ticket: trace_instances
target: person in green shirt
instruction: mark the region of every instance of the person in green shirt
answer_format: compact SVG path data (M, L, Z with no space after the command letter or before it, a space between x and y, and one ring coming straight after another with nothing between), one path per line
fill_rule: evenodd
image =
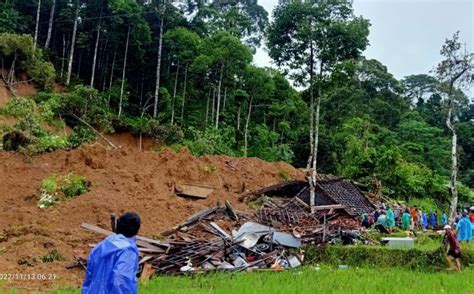
M409 209L406 209L402 216L402 228L404 231L408 231L410 229L411 221L411 216L408 210Z
M390 231L392 231L395 226L395 221L393 209L389 208L386 213L387 221L387 225Z

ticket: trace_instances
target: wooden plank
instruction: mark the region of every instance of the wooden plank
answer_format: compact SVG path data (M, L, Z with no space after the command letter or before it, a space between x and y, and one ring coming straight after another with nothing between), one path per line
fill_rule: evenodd
M143 247L154 250L158 251L165 252L161 247L169 248L169 244L164 244L156 240L140 236L136 236L137 244L137 246ZM115 233L110 231L106 230L94 225L85 223L81 223L81 227L87 230L108 236Z
M191 185L177 184L175 187L175 191L178 196L192 197L193 198L206 199L214 190L213 188L209 187L195 185Z
M217 205L216 207L208 208L200 211L194 214L188 218L188 219L172 228L160 233L160 235L165 236L171 235L172 234L176 231L183 227L187 226L194 223L211 214L218 210L219 208Z
M341 204L338 204L334 205L327 205L315 206L313 209L316 211L324 210L337 209L345 209L345 206Z

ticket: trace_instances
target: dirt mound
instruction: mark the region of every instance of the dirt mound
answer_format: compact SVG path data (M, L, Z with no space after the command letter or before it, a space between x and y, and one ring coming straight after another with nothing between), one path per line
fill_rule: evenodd
M56 281L9 281L4 284L6 288L13 286L34 289L50 288L54 285L74 285L79 286L83 277L83 271L79 269L67 270L64 266L74 261L73 254L86 254L90 249L89 245L100 240L97 235L84 231L79 227L82 222L89 222L106 228L110 227L109 222L110 214L128 211L136 211L141 215L143 223L141 235L156 236L162 231L177 224L193 213L216 203L228 200L238 209L249 209L237 200L241 192L259 188L282 181L282 174L297 179L303 179L302 172L285 163L268 163L256 158L233 158L225 156L207 156L199 158L194 157L187 151L176 153L170 150L165 150L159 153L147 151L141 152L129 149L108 150L98 144L71 151L59 151L32 158L15 153L0 152L0 208L1 212L0 225L0 267L3 273L35 273L56 274ZM65 201L51 209L38 209L37 204L42 179L52 174L63 175L72 172L85 176L92 182L91 191L76 198ZM192 200L179 197L173 193L174 184L196 184L214 187L215 191L205 200ZM54 249L58 250L63 260L45 264L40 258Z

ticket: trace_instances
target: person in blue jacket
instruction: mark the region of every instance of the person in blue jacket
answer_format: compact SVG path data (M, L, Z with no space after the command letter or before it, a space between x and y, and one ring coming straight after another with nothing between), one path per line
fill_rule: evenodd
M429 218L429 225L431 229L433 229L438 225L437 216L435 212L431 212Z
M87 264L86 275L82 287L82 294L130 294L137 293L137 278L139 254L135 237L138 233L141 224L140 217L135 213L130 212L124 214L117 220L116 233L109 236L94 247L89 256Z
M423 212L422 214L421 221L422 229L425 230L426 230L428 225L428 221L427 218L426 213Z
M446 213L443 213L441 218L441 222L443 226L447 225L448 223L448 219Z
M467 216L467 214L463 213L462 217L459 221L457 225L457 230L458 241L465 241L470 242L472 238L472 233L471 224L469 219Z

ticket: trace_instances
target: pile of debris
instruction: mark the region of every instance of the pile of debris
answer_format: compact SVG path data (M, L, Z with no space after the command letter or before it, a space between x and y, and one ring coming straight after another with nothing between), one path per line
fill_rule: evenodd
M254 212L246 212L235 210L229 202L198 212L180 224L160 234L166 239L160 241L138 236L137 243L141 255L142 277L148 278L151 274L173 274L217 270L240 271L254 269L272 269L277 270L298 267L304 262L304 252L301 248L302 244L320 244L333 242L337 239L346 243L358 238L359 221L355 218L356 206L347 207L354 202L359 206L367 205L364 209L371 208L371 204L359 195L355 196L347 193L348 189L342 191L339 186L329 183L324 183L326 190L320 189L326 198L319 197L319 202L315 213L310 213L309 205L304 197L308 189L304 182L287 182L243 195L240 201L250 201L258 199L262 202L261 208ZM89 224L83 224L82 228L102 234L107 235L114 233ZM334 195L339 195L339 199L346 199L346 203L336 203ZM115 228L113 219L111 228Z

